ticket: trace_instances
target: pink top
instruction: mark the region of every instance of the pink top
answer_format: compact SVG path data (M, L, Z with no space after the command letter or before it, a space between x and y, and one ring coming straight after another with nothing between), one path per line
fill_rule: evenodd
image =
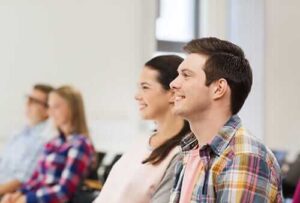
M151 151L148 143L149 139L148 138L140 141L121 157L120 159L114 166L98 197L94 202L95 203L149 203L159 184L162 179L167 168L169 164L175 155L181 151L179 147L174 148L164 160L159 164L155 166L151 164L142 164L142 161L150 155Z
M293 199L293 203L300 203L300 181L299 179L297 186L296 190L295 190Z
M190 151L188 155L185 158L184 162L186 162L186 167L184 175L183 180L181 191L180 199L180 203L186 203L191 201L192 193L197 180L198 180L199 172L203 166L202 162L200 162L199 148Z

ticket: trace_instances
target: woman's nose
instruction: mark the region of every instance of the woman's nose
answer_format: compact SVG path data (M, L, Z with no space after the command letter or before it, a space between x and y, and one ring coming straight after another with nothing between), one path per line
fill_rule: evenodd
M139 91L137 92L136 93L134 97L135 100L140 100L141 98Z

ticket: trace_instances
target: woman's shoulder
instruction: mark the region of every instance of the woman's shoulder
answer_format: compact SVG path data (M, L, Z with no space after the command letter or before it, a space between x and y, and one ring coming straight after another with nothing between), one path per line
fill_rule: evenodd
M61 137L62 136L58 135L52 138L47 142L46 142L44 146L46 147L44 148L50 148L62 145L63 142Z
M176 146L170 151L168 156L169 156L171 161L178 158L183 156L182 150L180 146L178 145Z
M67 140L75 143L82 142L89 142L89 140L88 136L81 134L74 134L72 135L67 137Z
M85 135L79 134L74 134L67 138L68 142L69 142L70 146L77 148L89 148L93 149L93 146L91 141L90 138Z
M180 147L174 147L168 156L168 164L164 171L162 178L152 198L152 202L154 203L165 202L169 201L170 196L170 192L172 189L175 179L175 169L178 163L180 163L183 157L183 155L181 152Z

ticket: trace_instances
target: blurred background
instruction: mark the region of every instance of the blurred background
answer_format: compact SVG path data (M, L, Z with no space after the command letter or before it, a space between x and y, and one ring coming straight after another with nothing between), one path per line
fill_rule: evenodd
M11 134L22 127L25 121L24 111L25 95L35 83L48 83L57 87L64 84L72 85L80 90L84 97L89 126L95 146L100 151L121 153L129 147L132 142L140 136L145 136L152 126L140 120L136 104L133 97L137 87L137 79L144 62L155 55L173 52L183 56L182 47L185 43L194 38L213 36L232 41L242 47L253 68L254 76L254 83L252 91L240 115L246 125L252 133L273 149L287 151L289 159L294 159L299 152L300 94L297 89L300 85L299 51L300 45L300 1L286 0L220 0L153 0L149 1L133 0L43 0L0 0L0 7L0 118L0 149Z

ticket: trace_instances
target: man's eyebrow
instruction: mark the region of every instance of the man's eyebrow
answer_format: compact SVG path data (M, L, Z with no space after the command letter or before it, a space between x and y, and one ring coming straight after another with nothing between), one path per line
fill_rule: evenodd
M152 85L150 83L146 82L141 82L140 85Z
M180 73L181 71L181 73L184 72L191 73L195 73L191 70L186 68L183 68L177 71Z

